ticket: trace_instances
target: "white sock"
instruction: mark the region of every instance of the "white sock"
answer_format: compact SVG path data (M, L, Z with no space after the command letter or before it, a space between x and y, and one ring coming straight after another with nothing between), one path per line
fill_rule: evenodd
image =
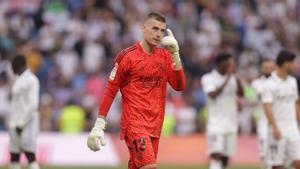
M21 169L20 163L16 162L14 162L10 164L10 169Z
M29 169L40 169L38 163L37 162L33 162L29 164Z
M221 161L212 159L210 162L210 169L222 169L222 165Z

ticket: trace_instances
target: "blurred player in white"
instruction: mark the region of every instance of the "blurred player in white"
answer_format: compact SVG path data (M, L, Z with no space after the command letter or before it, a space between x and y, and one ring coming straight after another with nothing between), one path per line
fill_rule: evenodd
M237 97L243 96L243 89L241 83L239 79L235 74L235 63L233 57L229 54L224 53L220 54L216 57L216 62L217 68L211 72L203 76L202 81L202 85L203 89L207 96L208 119L207 126L208 152L211 158L210 165L210 169L223 169L227 167L230 156L234 155L236 150L236 141L238 126L238 112Z
M265 87L262 94L262 100L264 104L264 107L269 124L269 132L268 139L267 154L266 158L268 166L274 169L283 169L286 161L291 161L293 165L296 169L300 169L300 144L299 121L297 121L297 113L299 113L298 106L296 102L298 101L298 92L296 79L289 74L292 74L295 68L294 61L296 55L286 50L282 50L277 56L276 63L278 67L267 80Z
M275 62L269 59L266 59L262 61L261 65L261 69L262 75L256 79L252 82L252 87L254 88L257 98L258 102L259 120L257 124L257 133L259 153L261 160L264 164L266 167L266 161L265 159L267 150L267 146L268 126L268 121L264 112L262 103L261 98L262 93L265 87L266 82L267 80L271 75L275 68Z
M39 96L39 82L37 78L27 67L26 60L23 55L18 55L13 58L12 63L12 67L13 71L16 76L15 80L12 87L12 111L9 124L10 144L11 162L10 169L20 169L21 167L19 162L21 153L25 153L25 155L29 163L29 169L39 169L35 156L37 136L39 131L39 116L38 112Z

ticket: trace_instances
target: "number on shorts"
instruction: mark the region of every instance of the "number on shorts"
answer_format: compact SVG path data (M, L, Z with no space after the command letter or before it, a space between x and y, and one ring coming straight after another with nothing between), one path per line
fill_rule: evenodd
M141 139L134 140L133 143L134 143L136 152L145 151L146 147L146 145L145 138L139 138Z

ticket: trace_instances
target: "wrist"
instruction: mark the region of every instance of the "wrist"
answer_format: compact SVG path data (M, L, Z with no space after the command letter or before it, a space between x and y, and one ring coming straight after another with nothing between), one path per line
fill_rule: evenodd
M171 54L172 56L172 60L174 69L176 70L180 70L182 67L181 59L180 58L178 50L177 52L175 52Z
M181 62L177 63L173 63L173 67L175 71L180 71L178 70L182 69L182 66Z
M95 129L100 130L105 130L106 129L106 125L107 123L105 119L101 117L98 117L95 122L94 127Z
M274 131L278 131L278 129L276 125L274 125L276 124L272 125L272 130Z

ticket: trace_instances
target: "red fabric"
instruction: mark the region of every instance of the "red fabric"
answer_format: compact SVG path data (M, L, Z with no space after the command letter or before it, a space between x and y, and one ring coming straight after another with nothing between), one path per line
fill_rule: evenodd
M146 136L139 135L131 136L126 135L125 137L125 141L129 151L130 155L130 159L128 163L128 168L131 169L137 169L146 165L155 164L156 164L156 160L158 151L159 143L159 138L157 138Z
M103 96L102 101L99 107L99 115L106 117L113 100L118 90L120 89L122 96L122 106L121 129L121 139L124 139L125 134L129 131L147 135L151 137L159 137L160 135L164 116L166 97L166 93L167 81L176 90L184 90L185 86L185 78L183 69L176 71L173 68L170 54L165 48L155 48L151 55L145 53L139 44L134 45L125 49L118 54L114 62L114 70L116 71L116 75L111 74L109 81Z

